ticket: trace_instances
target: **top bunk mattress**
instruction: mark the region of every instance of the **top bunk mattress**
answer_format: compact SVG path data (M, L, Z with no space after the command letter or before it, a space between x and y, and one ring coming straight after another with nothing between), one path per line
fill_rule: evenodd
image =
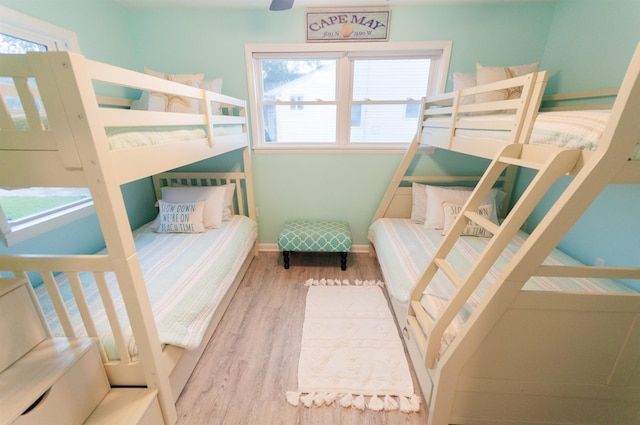
M570 149L576 149L592 151L596 149L608 122L610 115L610 110L577 110L575 111L561 111L539 112L536 117L529 142L531 144L545 144ZM490 127L490 123L504 123L512 121L512 117L507 114L493 114L489 115L463 116L458 118L459 127L454 135L464 137L505 141L510 137L510 131L487 129L482 127ZM449 134L451 118L434 117L426 120L423 124L423 143L428 143L430 137L441 137ZM640 144L638 144L630 158L635 160L640 159Z
M205 129L201 128L160 128L144 127L135 129L131 128L123 129L107 128L106 131L110 150L115 150L166 144L184 141L203 139L208 137ZM223 125L213 127L213 136L216 137L242 133L242 125Z
M206 128L202 126L176 127L175 126L150 126L146 127L109 127L105 128L108 144L110 150L116 150L157 145L193 140L206 139L208 136ZM243 130L242 124L224 124L212 126L214 137L242 134ZM16 131L27 131L31 128L25 115L12 116ZM50 128L46 116L40 117L42 126L46 129Z
M151 224L144 225L134 233L136 246L161 343L175 345L189 350L198 347L220 302L232 284L245 259L252 249L257 238L257 224L246 216L234 215L218 229L208 229L202 233L157 233L151 229ZM81 272L79 276L99 333L109 359L118 359L116 347L93 275L89 272ZM130 355L135 359L138 353L125 311L122 297L114 273L106 273L106 279L120 319ZM67 276L59 273L56 277L56 283L60 290L74 325L77 335L86 335L69 283ZM63 336L63 331L44 284L36 287L35 291L54 336Z

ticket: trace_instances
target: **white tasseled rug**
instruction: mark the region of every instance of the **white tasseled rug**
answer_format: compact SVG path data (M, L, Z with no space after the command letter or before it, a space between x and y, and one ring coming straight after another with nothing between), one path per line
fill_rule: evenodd
M307 296L298 374L298 390L286 392L287 401L295 406L301 404L307 407L329 405L335 402L344 407L352 407L357 409L419 411L420 399L415 395L411 376L403 346L379 281L357 281L353 282L323 279L319 281L309 280L306 284L309 288Z

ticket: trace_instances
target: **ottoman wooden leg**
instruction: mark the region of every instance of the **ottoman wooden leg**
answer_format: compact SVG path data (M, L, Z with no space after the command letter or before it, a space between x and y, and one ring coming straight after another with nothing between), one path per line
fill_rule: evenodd
M341 262L341 270L346 270L347 266L347 252L340 252Z
M289 264L290 266L289 259L289 251L285 251L287 250L283 251L284 267L285 269L289 269Z

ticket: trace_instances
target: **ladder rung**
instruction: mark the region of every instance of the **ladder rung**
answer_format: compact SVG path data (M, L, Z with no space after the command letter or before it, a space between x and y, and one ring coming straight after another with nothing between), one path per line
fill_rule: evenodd
M455 270L449 264L445 259L436 258L433 260L436 265L445 275L449 279L453 285L457 288L462 284L462 280Z
M430 333L434 323L432 319L429 317L421 304L419 300L411 300L411 306L414 313L417 321L424 334L428 334Z
M491 221L484 216L481 215L474 211L465 211L464 214L468 219L476 223L487 230L493 234L496 234L499 230L500 226Z
M424 358L426 353L426 346L427 342L424 333L420 331L420 326L414 316L408 316L407 321L409 325L407 331L409 334L409 338L413 337L416 343L415 344L419 351L422 358Z

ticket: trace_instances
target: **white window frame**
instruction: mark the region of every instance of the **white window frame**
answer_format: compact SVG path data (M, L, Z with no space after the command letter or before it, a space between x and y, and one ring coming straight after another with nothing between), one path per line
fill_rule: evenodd
M321 153L342 152L371 153L391 153L404 151L409 143L370 144L364 143L348 143L340 138L335 143L321 144L299 143L288 143L280 145L276 143L266 143L263 136L264 128L259 88L261 76L255 76L259 68L259 60L268 56L281 57L278 55L335 55L343 57L352 56L377 56L384 58L430 55L436 56L432 59L430 74L428 92L432 94L444 93L452 47L452 41L442 41L366 43L320 43L298 44L249 44L245 45L251 119L253 151L259 153ZM338 75L337 85L350 81L350 70L343 67L336 71L347 75ZM338 134L348 134L350 120L341 120L336 125L344 127L338 129ZM338 99L339 108L351 105L351 99ZM339 95L350 95L349 91L339 86L337 91ZM345 115L338 111L339 116Z
M45 45L51 50L62 50L80 53L80 48L76 34L73 32L0 5L0 32ZM45 233L95 213L94 202L90 199L84 202L74 203L66 208L59 208L46 215L38 215L27 221L22 220L17 224L10 226L0 206L0 233L6 241L7 247Z

